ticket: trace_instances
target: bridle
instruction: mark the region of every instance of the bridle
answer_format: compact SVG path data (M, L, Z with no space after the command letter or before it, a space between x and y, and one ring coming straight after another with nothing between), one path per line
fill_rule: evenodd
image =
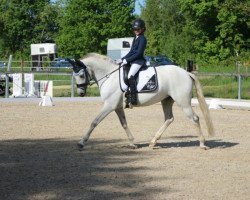
M72 74L75 76L80 76L82 78L86 77L86 79L85 83L81 84L77 84L77 88L86 87L89 85L90 86L96 83L92 82L94 83L90 83L90 82L93 78L90 75L85 64L79 60L77 60L75 61L76 65L77 66L73 65L74 71L73 69L74 73ZM97 82L97 83L104 79L105 78L109 79L110 75L117 71L122 67L120 65L118 68L112 71L101 78L95 81ZM77 74L75 71L78 71Z
M92 85L90 84L90 80L92 80L90 75L88 71L87 72L87 68L83 68L81 69L80 69L77 73L73 71L73 76L78 76L82 78L85 78L85 83L79 84L76 83L78 89L79 88L84 88L82 87L86 88L88 85Z
M81 78L85 78L85 83L79 84L76 83L77 87L78 88L86 90L85 89L90 83L91 77L89 73L85 64L79 60L74 61L68 58L66 59L73 67L73 76L80 76Z

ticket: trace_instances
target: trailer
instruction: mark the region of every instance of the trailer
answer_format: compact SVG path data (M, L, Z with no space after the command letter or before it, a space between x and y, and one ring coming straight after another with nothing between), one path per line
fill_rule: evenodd
M57 56L57 47L55 43L41 43L37 44L31 44L31 54L32 66L32 70L40 71L41 70L45 67L46 67L46 63L48 66L50 62L54 60Z
M114 60L120 59L121 58L127 54L130 51L132 44L134 38L132 37L127 37L125 38L113 38L108 40L107 51L107 56Z

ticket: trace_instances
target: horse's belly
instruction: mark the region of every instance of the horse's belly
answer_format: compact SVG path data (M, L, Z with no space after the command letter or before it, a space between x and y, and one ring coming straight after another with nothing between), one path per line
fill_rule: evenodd
M139 93L138 96L138 105L141 106L147 106L152 105L156 103L160 102L164 99L168 97L169 96L165 93L159 92L159 90L154 91L156 92L144 93Z

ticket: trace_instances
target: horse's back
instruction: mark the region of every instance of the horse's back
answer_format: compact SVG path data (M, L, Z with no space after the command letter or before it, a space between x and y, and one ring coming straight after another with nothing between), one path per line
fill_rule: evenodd
M157 67L157 73L159 84L159 91L167 93L170 96L176 101L179 101L179 99L183 99L183 101L187 101L191 98L193 81L192 80L188 72L181 68L177 66L173 65L165 65L167 66L163 66Z
M169 86L174 88L179 87L183 87L191 84L192 86L192 80L188 72L184 70L184 69L174 65L164 65L166 66L161 66L156 68L157 72L158 79L159 81L159 83L162 87L162 84L166 84Z

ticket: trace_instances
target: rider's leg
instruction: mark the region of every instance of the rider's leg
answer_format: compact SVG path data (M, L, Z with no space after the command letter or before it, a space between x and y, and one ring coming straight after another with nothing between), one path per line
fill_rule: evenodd
M133 63L130 68L128 75L128 80L131 76L135 76L135 75L139 70L141 67L141 65Z
M136 105L137 103L137 96L136 81L134 75L135 77L135 75L139 70L141 66L142 65L136 64L132 64L128 75L129 85L130 89L129 98L129 103L133 104L131 105Z
M129 80L130 94L129 103L131 103L133 105L137 105L137 94L136 81L134 77L135 76L130 76Z

